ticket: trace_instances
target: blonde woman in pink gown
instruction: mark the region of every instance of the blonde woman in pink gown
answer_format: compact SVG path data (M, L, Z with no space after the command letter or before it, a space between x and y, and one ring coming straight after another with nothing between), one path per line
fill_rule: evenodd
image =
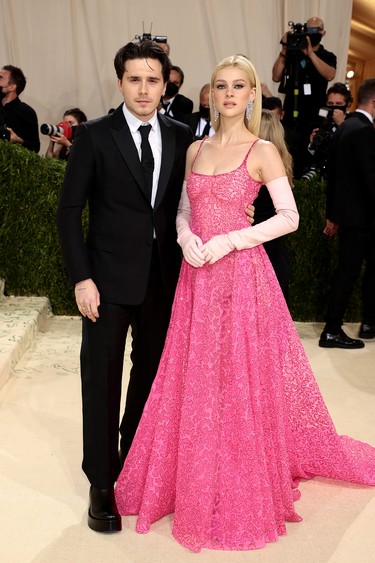
M169 329L158 372L133 443L116 486L116 498L120 514L138 514L136 529L141 533L147 532L154 521L174 512L173 535L181 544L194 551L204 548L227 550L257 549L287 533L285 522L301 521L293 505L300 495L297 488L299 480L318 476L375 486L375 448L349 437L338 435L323 400L262 243L295 230L298 225L298 214L290 186L278 152L272 144L257 138L261 112L261 88L255 69L246 57L237 55L224 59L214 70L211 82L211 111L216 135L191 145L188 152L186 176L177 219L178 240L184 256ZM255 199L261 184L267 184L277 215L256 226L249 226L244 211L247 204Z

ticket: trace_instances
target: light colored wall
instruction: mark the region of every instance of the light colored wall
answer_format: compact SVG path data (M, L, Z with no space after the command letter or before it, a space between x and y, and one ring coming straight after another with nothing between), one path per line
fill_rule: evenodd
M185 82L181 92L192 99L197 109L200 86L209 81L212 69L221 58L234 53L243 53L252 59L263 82L267 83L273 93L277 95L277 85L271 81L271 68L280 48L279 41L290 20L303 23L314 14L324 19L327 32L323 45L338 55L338 68L336 80L344 80L349 38L352 0L229 0L181 0L0 0L0 65L13 64L22 68L28 80L25 93L20 97L36 109L40 122L56 123L68 107L78 106L91 118L98 117L119 104L121 99L113 66L113 58L118 48L142 32L142 20L147 33L152 22L152 34L168 35L172 62L182 67L185 73ZM42 139L42 154L46 147L46 139Z

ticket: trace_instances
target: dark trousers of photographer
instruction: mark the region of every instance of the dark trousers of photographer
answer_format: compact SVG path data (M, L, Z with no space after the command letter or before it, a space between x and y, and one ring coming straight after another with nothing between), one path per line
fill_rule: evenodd
M363 229L349 226L342 226L339 230L339 247L338 264L333 274L329 299L325 330L332 334L339 334L351 294L365 262L365 268L362 283L362 304L363 308L362 323L375 325L375 227Z

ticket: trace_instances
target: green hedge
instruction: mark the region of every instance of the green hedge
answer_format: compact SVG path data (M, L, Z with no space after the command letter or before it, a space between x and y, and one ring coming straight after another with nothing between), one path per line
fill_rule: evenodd
M5 280L8 294L49 296L54 314L72 315L77 313L72 289L68 286L61 258L55 223L56 206L65 168L65 163L54 159L46 159L21 147L0 141L0 278ZM324 318L331 273L335 264L338 242L322 234L325 218L325 183L319 180L307 181L301 180L295 182L294 192L301 217L298 231L287 237L292 263L292 275L290 291L290 307L293 318L299 321L320 321ZM351 300L346 321L360 321L360 298L357 286Z

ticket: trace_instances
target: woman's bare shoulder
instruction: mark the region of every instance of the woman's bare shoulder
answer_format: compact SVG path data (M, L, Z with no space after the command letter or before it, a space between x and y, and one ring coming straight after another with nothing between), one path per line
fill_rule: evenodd
M266 140L260 139L258 139L254 146L254 152L255 154L264 155L271 155L278 151L277 150L275 146L272 142Z
M187 152L188 158L189 156L193 158L194 158L198 151L200 147L202 142L201 140L196 140L198 141L194 141L189 147Z

